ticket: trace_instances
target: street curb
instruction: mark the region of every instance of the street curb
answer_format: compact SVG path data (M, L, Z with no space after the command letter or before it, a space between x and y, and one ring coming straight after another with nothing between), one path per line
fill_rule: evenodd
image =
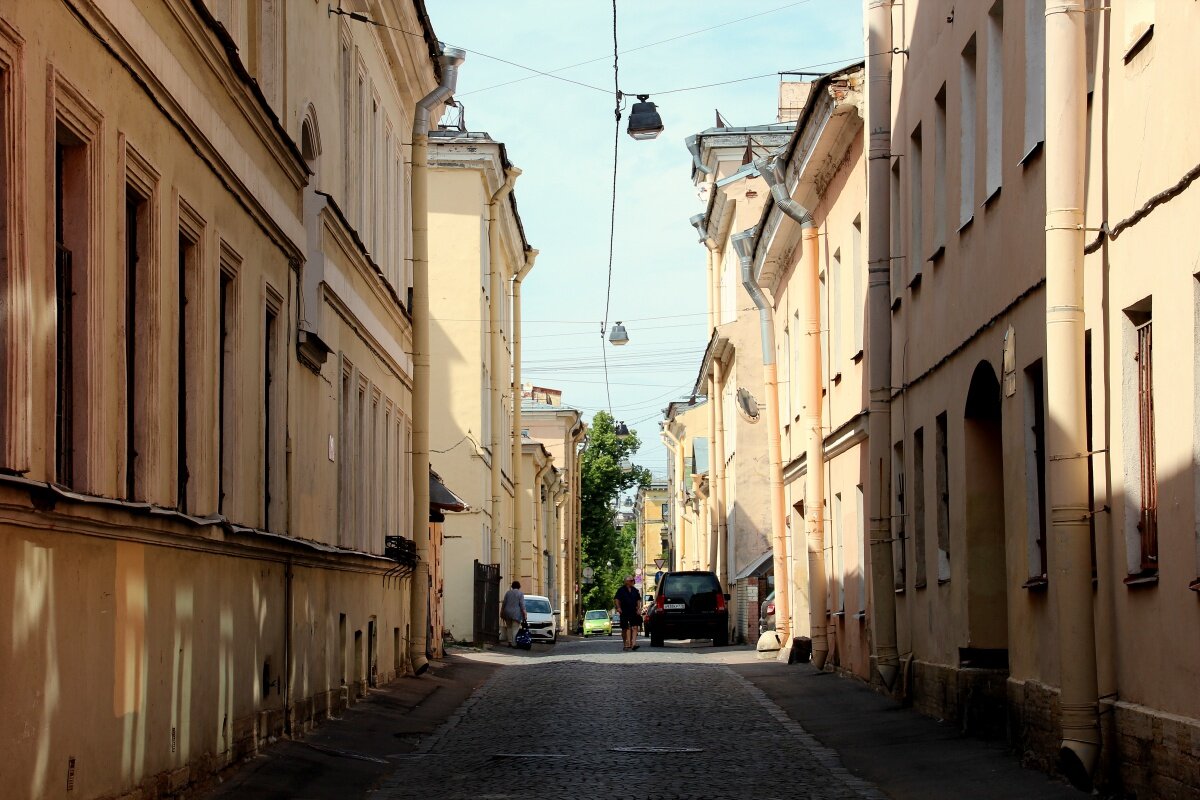
M873 784L860 778L845 767L836 751L823 745L797 722L790 717L784 709L770 699L768 695L749 680L728 666L722 666L759 704L770 715L779 722L786 731L810 753L814 760L864 800L892 800L889 796Z

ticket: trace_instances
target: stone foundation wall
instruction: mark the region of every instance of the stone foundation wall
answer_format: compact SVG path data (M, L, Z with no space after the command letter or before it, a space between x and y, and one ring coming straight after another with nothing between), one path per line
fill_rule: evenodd
M1173 800L1200 800L1200 720L1177 716L1132 703L1108 700L1101 702L1100 714L1103 743L1096 778L1097 788L1104 794L1129 799L1166 798ZM1020 751L1024 766L1056 775L1060 740L1059 689L1034 682L1009 680L1008 686L1010 742Z
M1008 674L1005 670L967 669L915 660L911 670L911 698L914 706L920 713L957 724L965 733L986 738L1004 738L1007 727L1007 700L1005 686Z

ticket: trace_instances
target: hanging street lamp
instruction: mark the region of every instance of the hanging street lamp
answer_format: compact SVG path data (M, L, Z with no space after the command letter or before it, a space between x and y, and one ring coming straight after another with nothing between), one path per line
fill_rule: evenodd
M623 346L629 342L629 338L625 328L621 321L617 321L610 331L608 339L611 344L615 346Z
M630 113L627 131L632 138L639 141L656 139L663 131L664 126L655 104L648 101L649 95L641 94L637 96L639 102L634 104Z

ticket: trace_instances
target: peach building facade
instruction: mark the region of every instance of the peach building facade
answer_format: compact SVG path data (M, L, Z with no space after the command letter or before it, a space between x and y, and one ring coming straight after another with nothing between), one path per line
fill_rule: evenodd
M308 3L69 2L0 4L0 254L5 389L0 410L0 663L5 663L5 791L10 797L152 797L181 791L254 752L272 737L302 733L410 667L411 473L407 441L413 383L408 295L405 143L415 102L436 85L435 38L421 2L375 4L391 24L425 34L392 38Z

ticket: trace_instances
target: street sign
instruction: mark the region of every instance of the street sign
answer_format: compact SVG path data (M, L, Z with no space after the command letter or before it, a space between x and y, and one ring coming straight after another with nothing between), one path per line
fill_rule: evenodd
M643 574L643 568L639 567L635 569L635 575L639 576Z
M656 584L662 580L664 573L660 570L655 573L655 582Z
M635 577L634 581L635 585L641 585L642 583L642 577L643 576L639 575Z
M662 558L655 558L654 561L655 567L660 570L663 566L666 561Z

